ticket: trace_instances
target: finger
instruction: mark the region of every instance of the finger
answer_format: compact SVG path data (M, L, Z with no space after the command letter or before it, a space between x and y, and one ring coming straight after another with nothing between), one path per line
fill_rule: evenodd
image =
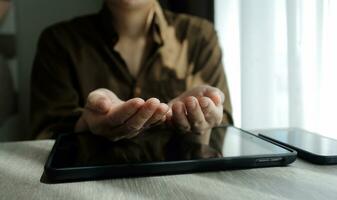
M210 87L205 94L205 96L210 98L214 103L217 106L222 105L224 103L225 97L223 92L217 88L211 87Z
M209 124L213 125L211 126L218 125L221 123L223 113L222 108L222 106L216 106L212 100L210 98L206 97L202 97L198 99L199 103L200 106L203 113L204 117L208 124Z
M186 109L184 103L180 101L176 101L172 106L172 122L174 126L180 130L185 131L187 132L191 130L191 129L190 125L186 116Z
M141 109L139 109L135 115L134 115L129 119L127 121L124 125L124 128L130 132L137 132L141 129L142 129L144 125L152 116L160 105L160 101L159 100L155 98L151 98L145 102Z
M132 133L127 135L126 134L124 138L129 139L133 138L140 134L140 132L136 132Z
M108 115L109 119L110 119L109 123L111 126L115 126L123 124L130 118L137 113L137 112L144 104L145 103L143 99L139 98L133 98L124 103L123 103L119 106L112 109Z
M187 118L191 126L192 131L198 132L204 130L206 127L206 121L204 117L204 115L201 109L198 101L196 97L190 96L191 97L187 97L184 101L186 107L187 113Z
M167 120L167 118L165 114L161 119L161 121L160 119L161 123L165 123Z
M169 108L167 104L161 103L160 103L159 107L157 109L150 119L144 124L144 127L147 127L159 122L163 122L162 121L166 114L169 110Z
M173 118L173 115L172 108L170 108L168 112L165 116L164 119L161 119L169 126L173 126L172 118L173 120L172 116Z
M115 93L114 93L110 90L103 88L99 88L101 89L96 89L94 92L97 94L101 94L101 95L106 97L113 103L117 102L115 101L120 101L120 100L116 95Z
M94 112L102 113L103 114L107 113L112 105L112 104L108 96L105 94L99 91L95 90L89 94L87 99L86 108Z
M167 113L165 117L166 119L166 121L171 121L172 120L173 110L172 112L172 107L169 107L169 111Z

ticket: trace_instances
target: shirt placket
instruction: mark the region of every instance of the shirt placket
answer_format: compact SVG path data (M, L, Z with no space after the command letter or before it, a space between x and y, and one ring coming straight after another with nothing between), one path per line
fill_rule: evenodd
M142 90L144 84L151 84L151 80L147 80L149 79L146 77L150 77L152 76L147 76L145 75L149 75L145 73L147 72L151 73L151 70L149 70L153 64L156 58L159 53L160 46L158 44L155 48L154 52L150 55L145 64L144 68L141 68L141 69L138 76L136 77L133 92L133 97L141 97L143 92L143 88Z

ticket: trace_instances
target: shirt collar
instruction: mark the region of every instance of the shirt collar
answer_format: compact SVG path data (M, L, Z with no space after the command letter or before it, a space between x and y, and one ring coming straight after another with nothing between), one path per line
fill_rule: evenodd
M154 41L161 45L162 45L165 43L166 37L165 33L167 32L168 27L168 23L164 14L163 10L157 1L155 3L155 13L153 21L154 26L153 31L154 29L153 35Z

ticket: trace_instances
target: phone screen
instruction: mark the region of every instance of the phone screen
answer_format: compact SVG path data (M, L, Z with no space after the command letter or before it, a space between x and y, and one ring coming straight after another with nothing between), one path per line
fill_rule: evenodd
M275 140L292 146L297 148L317 155L328 156L337 156L337 140L329 138L310 132L301 129L295 128L288 129L272 129L258 132L263 136L265 136Z

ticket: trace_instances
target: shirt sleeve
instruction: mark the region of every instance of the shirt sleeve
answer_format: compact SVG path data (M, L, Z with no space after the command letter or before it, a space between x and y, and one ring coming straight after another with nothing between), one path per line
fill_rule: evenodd
M56 133L73 131L76 122L84 109L79 106L79 99L78 90L75 89L76 83L76 74L69 55L66 50L66 46L62 44L62 38L58 36L52 28L49 28L42 33L39 39L36 56L33 64L33 68L31 78L31 92L30 111L31 129L32 131L30 139L42 139L55 137Z
M222 123L226 125L230 124L233 125L232 110L231 101L226 76L222 62L222 55L217 34L212 24L206 21L203 21L200 26L200 32L201 38L196 47L199 50L194 59L195 61L192 73L188 78L187 86L189 90L190 89L198 85L205 84L215 87L219 89L224 93L225 99L223 107L223 114L224 112Z

